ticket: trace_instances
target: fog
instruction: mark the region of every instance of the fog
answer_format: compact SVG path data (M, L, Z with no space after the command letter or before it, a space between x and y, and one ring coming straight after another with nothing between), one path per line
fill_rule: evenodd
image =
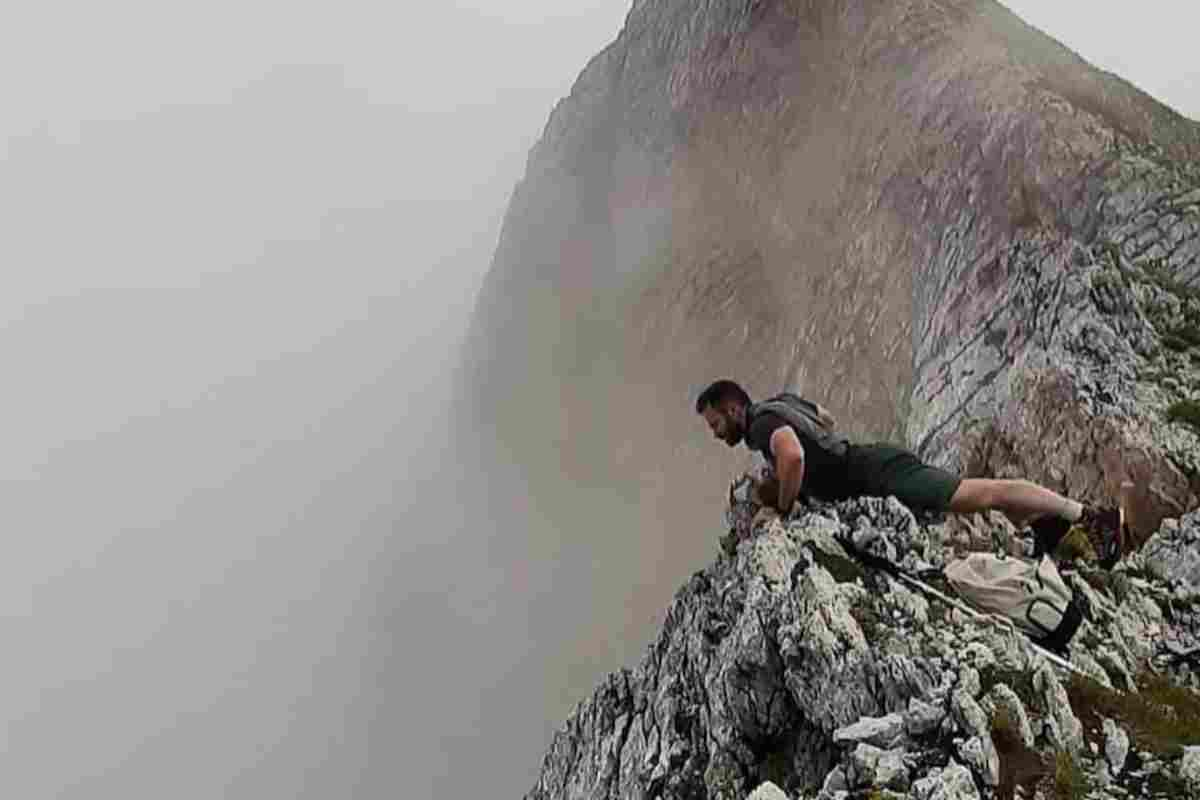
M617 35L626 3L524 0L478 10L462 4L211 3L191 9L128 1L8 10L0 38L0 261L6 281L0 301L4 382L0 468L5 550L0 566L3 677L0 681L0 790L20 798L327 798L519 796L530 788L553 730L604 673L635 661L658 621L620 609L622 563L654 558L665 597L698 563L673 563L669 551L620 553L580 531L548 528L516 470L479 469L450 446L449 375L511 191L551 109L591 56ZM1171 0L1128 5L1029 1L1008 5L1103 68L1112 69L1189 116L1200 119L1200 67L1186 33L1199 27ZM545 553L526 559L532 541Z

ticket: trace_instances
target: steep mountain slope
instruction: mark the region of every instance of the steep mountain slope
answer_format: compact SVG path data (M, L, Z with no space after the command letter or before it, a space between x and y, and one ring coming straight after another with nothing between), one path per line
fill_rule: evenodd
M1022 474L1091 500L1110 495L1124 478L1153 484L1151 517L1183 511L1200 489L1191 428L1165 425L1170 403L1195 397L1196 311L1159 320L1156 309L1185 299L1179 285L1200 284L1200 127L1033 30L993 0L747 0L743 2L636 2L617 41L594 58L553 114L516 191L474 316L460 395L529 467L581 481L620 481L628 494L655 501L725 474L739 462L713 455L687 411L696 390L717 375L737 376L759 395L789 383L824 399L855 434L903 440L937 462L978 473ZM1118 277L1119 297L1098 294L1079 277L1097 268ZM1132 332L1122 315L1137 302L1156 325ZM695 516L663 519L694 523L717 512L715 494ZM1113 351L1125 366L1115 371L1095 348ZM1184 368L1176 384L1150 380Z
M552 115L516 190L473 319L458 395L493 450L525 482L548 527L581 541L599 535L638 550L621 561L620 583L633 606L660 608L670 585L663 572L707 560L729 475L746 465L746 455L715 446L691 409L697 391L715 377L736 377L758 397L789 384L831 406L851 436L901 440L931 460L967 474L1028 477L1085 501L1111 500L1125 479L1139 487L1139 541L1196 507L1200 486L1200 128L1115 76L1099 71L990 0L645 0L635 3L617 40L592 60Z

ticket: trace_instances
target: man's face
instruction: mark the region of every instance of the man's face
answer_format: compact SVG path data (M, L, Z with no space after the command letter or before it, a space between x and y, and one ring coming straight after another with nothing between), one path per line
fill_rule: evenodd
M733 403L729 403L721 406L708 406L702 412L706 422L716 438L725 442L728 446L733 447L741 443L744 433Z

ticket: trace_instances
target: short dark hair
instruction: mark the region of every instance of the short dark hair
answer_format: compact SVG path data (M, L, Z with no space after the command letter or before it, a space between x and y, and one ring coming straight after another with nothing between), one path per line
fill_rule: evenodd
M722 379L714 382L705 389L698 397L696 403L696 413L703 413L705 409L710 406L716 407L721 403L729 399L736 399L739 404L749 406L752 402L750 396L740 385L733 381Z

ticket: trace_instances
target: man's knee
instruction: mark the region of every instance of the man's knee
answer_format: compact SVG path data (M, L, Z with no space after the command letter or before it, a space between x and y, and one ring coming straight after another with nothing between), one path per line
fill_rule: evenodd
M983 511L993 508L997 505L1002 488L1001 481L995 479L977 478L967 478L962 480L950 501L949 507L951 511L961 513L969 513Z

